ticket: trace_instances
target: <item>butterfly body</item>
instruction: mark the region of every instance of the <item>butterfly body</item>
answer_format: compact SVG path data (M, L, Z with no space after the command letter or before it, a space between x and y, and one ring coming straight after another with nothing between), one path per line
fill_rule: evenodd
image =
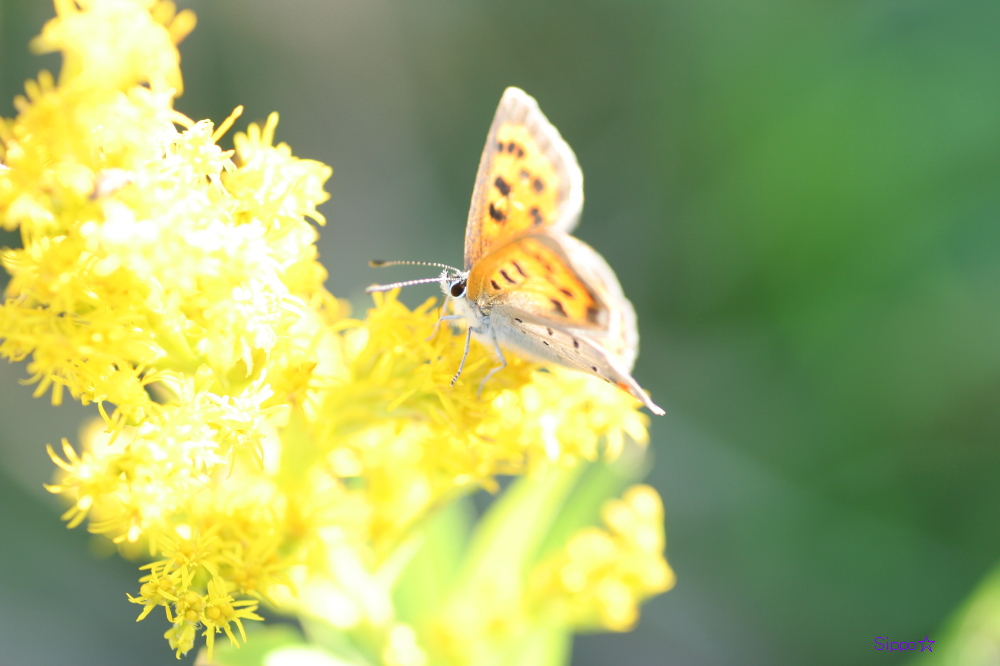
M579 218L583 202L583 175L571 149L542 113L534 99L517 88L508 88L502 97L489 132L476 179L466 231L464 270L446 268L438 279L454 313L448 319L465 318L469 325L466 348L473 334L495 349L502 363L485 377L484 382L506 365L503 349L537 361L554 363L600 377L636 397L655 414L664 414L630 375L638 351L637 319L612 270L596 250L570 235ZM464 358L454 379L461 375ZM371 289L384 289L395 285L382 285Z

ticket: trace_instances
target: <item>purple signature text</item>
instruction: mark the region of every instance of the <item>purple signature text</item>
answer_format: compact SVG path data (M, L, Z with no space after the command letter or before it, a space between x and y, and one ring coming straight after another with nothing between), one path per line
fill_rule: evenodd
M931 646L935 641L926 636L924 640L911 642L895 641L889 641L884 637L876 637L874 640L875 643L874 650L906 650L933 651Z

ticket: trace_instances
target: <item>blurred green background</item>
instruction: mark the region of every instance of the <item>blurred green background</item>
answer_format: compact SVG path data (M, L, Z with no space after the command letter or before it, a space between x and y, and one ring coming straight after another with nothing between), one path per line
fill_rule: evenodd
M666 0L659 2L472 2L203 0L179 3L197 10L200 25L180 47L186 91L176 106L192 118L222 121L238 103L248 108L237 127L280 110L278 136L299 154L334 166L319 247L332 291L365 308L364 286L374 281L423 276L421 270L370 271L364 261L374 257L459 262L473 177L493 110L505 86L518 85L534 96L577 153L585 175L587 201L578 235L606 256L638 310L643 346L635 375L669 414L653 421L654 483L666 499L669 559L679 575L677 588L647 605L635 633L578 638L573 665L703 665L896 664L912 654L873 650L875 636L902 641L941 637L945 621L1000 558L1000 124L1000 4L994 0ZM25 368L0 365L0 663L13 664L177 664L161 637L165 620L133 621L138 609L125 601L138 576L132 563L89 556L86 533L59 525L57 504L39 487L52 473L43 445L74 434L87 410L69 405L55 410L17 383ZM27 43L53 11L49 0L0 0L0 116L12 115L11 99L41 67L57 69L58 58L28 55ZM435 292L433 285L405 295L412 304Z

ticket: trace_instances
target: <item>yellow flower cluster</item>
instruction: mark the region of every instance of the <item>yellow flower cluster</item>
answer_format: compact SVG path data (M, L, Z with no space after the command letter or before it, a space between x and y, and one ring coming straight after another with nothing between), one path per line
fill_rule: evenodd
M547 608L551 614L565 618L566 623L581 628L604 628L623 632L632 628L638 618L637 607L639 600L669 590L674 585L674 574L661 554L665 545L662 502L655 490L645 485L637 485L628 489L621 499L608 500L603 507L602 516L607 529L595 527L586 528L574 535L559 554L539 566L534 573L532 589L536 603Z
M536 478L529 476L518 481L499 501L483 521L457 574L458 584L450 586L439 607L428 617L417 618L419 625L439 663L470 665L489 664L562 663L552 656L568 651L569 637L563 629L628 631L638 618L639 603L674 586L674 575L662 555L664 543L662 503L651 487L638 484L626 490L622 498L604 502L600 512L607 529L588 526L567 531L561 522L593 498L593 479L588 483L580 470L563 468ZM609 481L597 479L599 487Z
M413 530L439 507L480 488L495 490L497 475L535 474L617 454L628 440L646 442L646 421L634 399L597 379L561 370L546 371L516 358L477 395L478 383L494 362L483 348L473 347L461 382L448 385L462 354L464 336L442 326L432 300L411 311L390 295L378 295L365 320L350 319L347 306L326 292L315 244L329 166L294 157L286 144L273 145L277 114L235 136L233 152L217 146L241 109L220 125L193 121L172 109L182 86L176 44L194 27L194 15L159 0L55 0L57 14L33 44L38 51L61 51L64 59L58 82L44 71L16 101L17 118L0 122L0 226L20 232L23 247L2 252L2 263L12 276L0 314L0 356L26 360L37 392L96 404L102 418L84 431L80 454L67 442L51 454L61 471L51 489L72 503L64 518L150 559L133 602L143 606L140 619L162 606L171 625L165 636L180 657L204 635L210 658L215 635L224 632L234 645L261 602L323 620L338 631L357 630L373 647L373 664L419 666L429 659L424 636L396 616L393 585L419 546ZM633 490L604 514L611 532L585 532L571 540L536 604L563 599L562 626L622 629L632 624L640 599L669 586L670 575L663 558L662 511L653 490Z

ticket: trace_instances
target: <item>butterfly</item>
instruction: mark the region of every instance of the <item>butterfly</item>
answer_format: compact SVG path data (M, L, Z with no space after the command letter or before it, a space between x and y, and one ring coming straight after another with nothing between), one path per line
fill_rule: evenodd
M634 396L656 415L664 414L630 374L639 349L636 316L612 269L595 250L569 234L578 223L583 204L583 175L574 153L541 111L533 97L513 86L505 90L491 124L477 174L465 234L464 270L431 262L399 261L372 261L373 266L412 264L442 267L439 277L370 286L368 292L383 291L413 284L439 282L454 311L440 320L464 319L469 323L464 353L452 385L461 377L472 335L493 346L501 364L489 371L480 386L506 366L504 348L532 360L553 363L598 376Z

